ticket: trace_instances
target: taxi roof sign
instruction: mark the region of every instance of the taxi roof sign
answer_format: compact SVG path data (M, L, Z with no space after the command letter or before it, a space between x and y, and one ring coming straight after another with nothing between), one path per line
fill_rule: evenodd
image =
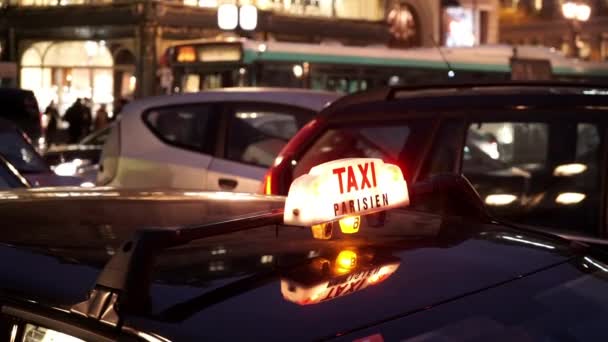
M300 226L309 226L338 220L345 217L369 214L410 204L407 184L399 167L395 165L384 163L381 159L371 158L349 158L332 161L313 167L308 174L300 176L291 184L285 205L284 218L285 224Z

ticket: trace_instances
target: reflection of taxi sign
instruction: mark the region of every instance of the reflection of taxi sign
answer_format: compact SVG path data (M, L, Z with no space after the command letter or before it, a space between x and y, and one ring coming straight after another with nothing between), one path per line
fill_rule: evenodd
M343 217L363 215L409 204L409 196L406 182L399 167L384 163L381 159L363 158L340 159L313 167L308 174L300 176L291 184L285 206L284 222L291 225L308 226L326 222L336 221Z
M281 291L284 299L302 305L316 304L358 292L370 286L377 285L392 275L399 267L400 263L398 259L393 257L384 257L377 261L367 260L361 255L363 265L359 265L357 261L357 251L344 250L338 255L332 267L324 269L317 266L325 264L331 265L331 261L324 258L319 258L293 274L281 278Z

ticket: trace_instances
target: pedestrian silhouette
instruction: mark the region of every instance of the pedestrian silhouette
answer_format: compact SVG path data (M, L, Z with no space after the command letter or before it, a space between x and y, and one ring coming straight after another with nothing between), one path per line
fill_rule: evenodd
M83 102L82 109L83 121L83 125L81 134L81 138L87 135L91 132L92 125L93 123L92 112L92 103L90 99L89 98L85 98Z
M57 134L59 117L59 113L55 105L54 101L51 101L49 105L46 108L44 113L48 116L49 120L47 126L45 135L48 146L57 141Z
M105 104L101 104L99 109L96 111L95 120L95 130L98 130L105 127L108 123L109 121L107 109Z
M84 123L84 107L81 102L81 99L77 99L66 111L64 116L65 120L69 123L68 133L69 137L69 143L73 144L78 142L82 135Z

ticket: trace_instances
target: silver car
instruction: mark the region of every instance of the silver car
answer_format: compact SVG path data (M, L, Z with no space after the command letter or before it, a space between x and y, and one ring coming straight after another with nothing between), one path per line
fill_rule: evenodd
M119 121L112 130L103 148L97 181L98 185L105 185L127 188L161 187L226 191L255 192L259 190L265 173L273 163L278 153L293 135L308 122L328 103L338 98L339 94L299 89L256 88L229 88L195 93L156 97L135 101L125 107Z

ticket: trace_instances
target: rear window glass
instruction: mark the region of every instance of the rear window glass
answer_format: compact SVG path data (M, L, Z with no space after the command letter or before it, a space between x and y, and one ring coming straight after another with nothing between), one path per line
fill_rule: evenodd
M306 173L314 166L337 159L361 157L372 158L379 158L387 162L399 165L403 168L404 160L413 161L418 160L416 150L410 147L414 141L420 141L421 135L414 132L429 132L422 127L423 123L394 123L384 125L343 127L330 129L320 136L315 142L298 160L293 172L293 179ZM408 164L409 169L416 166ZM407 179L407 170L403 171Z
M313 117L314 113L301 109L282 106L266 105L249 106L240 104L235 110L230 121L226 146L226 157L231 160L265 167L269 167L274 161L279 152L296 133L301 126Z
M544 226L594 235L599 218L601 157L600 126L589 123L564 121L555 122L515 122L475 123L469 126L466 143L463 153L463 172L476 188L490 211L499 218L523 224Z
M0 154L18 170L22 173L41 173L49 171L48 167L35 150L25 140L17 131L6 131L4 132L0 132Z
M209 105L188 105L154 109L150 111L145 115L144 119L150 128L160 139L169 144L188 149L203 151L207 148L206 143L209 120L213 106Z

